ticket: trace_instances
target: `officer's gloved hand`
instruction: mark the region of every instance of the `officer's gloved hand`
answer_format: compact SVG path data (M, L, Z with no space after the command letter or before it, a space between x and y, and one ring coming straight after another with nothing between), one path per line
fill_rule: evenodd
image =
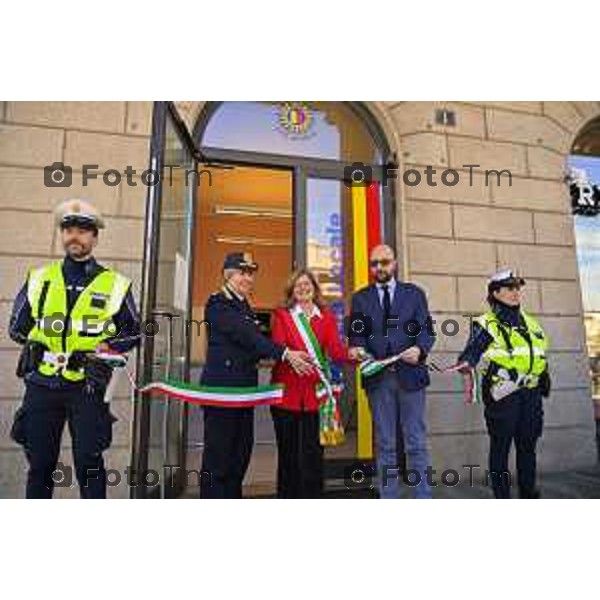
M96 390L105 389L110 381L113 372L113 368L103 361L96 358L91 354L87 359L84 369L87 382L90 385Z
M17 377L22 378L37 369L43 358L44 352L48 350L45 344L35 341L27 341L23 347L18 362L16 372Z
M540 375L539 386L542 397L546 398L549 397L551 389L551 381L549 373L547 369Z

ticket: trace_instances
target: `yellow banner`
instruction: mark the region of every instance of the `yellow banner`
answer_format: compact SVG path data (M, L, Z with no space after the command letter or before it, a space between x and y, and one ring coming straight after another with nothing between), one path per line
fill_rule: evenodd
M367 221L367 210L366 187L352 186L352 195L353 253L354 292L368 285L369 279L368 250ZM360 382L360 374L357 368L356 373L356 393L358 429L357 442L357 459L369 459L373 457L372 442L372 421L367 398Z

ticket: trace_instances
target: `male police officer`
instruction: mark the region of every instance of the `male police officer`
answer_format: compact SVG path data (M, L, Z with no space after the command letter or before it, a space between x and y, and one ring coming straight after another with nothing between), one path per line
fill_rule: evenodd
M289 350L272 341L260 333L257 317L246 300L253 287L254 277L258 267L249 253L232 253L226 256L223 266L224 285L220 291L211 295L206 304L205 319L210 325L207 357L201 380L202 385L224 387L252 387L258 384L257 362L262 359L287 360L298 373L307 373L313 369L308 353ZM203 498L242 498L242 482L248 466L253 444L254 408L235 408L208 406L204 408L204 436L203 471L211 476L202 478L201 493Z
M16 373L24 379L26 390L22 405L17 411L11 432L13 439L24 446L29 465L26 493L27 498L52 498L56 468L64 423L68 422L73 444L73 457L82 498L106 498L106 476L101 453L111 444L113 417L103 399L113 369L92 358L96 351L127 352L139 342L140 332L139 318L133 300L130 280L111 269L100 266L91 255L98 240L98 230L104 227L101 217L92 205L82 200L71 200L60 204L55 213L66 255L64 259L31 271L14 304L9 330L10 338L24 346Z

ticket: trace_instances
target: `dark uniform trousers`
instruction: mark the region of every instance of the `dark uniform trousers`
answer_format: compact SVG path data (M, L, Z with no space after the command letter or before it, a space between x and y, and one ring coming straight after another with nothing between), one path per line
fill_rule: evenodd
M275 407L271 407L278 449L277 486L277 497L282 498L320 498L323 490L323 449L320 443L319 418L319 411L305 412L287 410Z
M202 471L209 474L201 479L201 498L242 498L242 485L244 476L250 461L254 439L254 408L226 408L207 406L204 410L204 447Z
M542 433L543 423L543 405L540 390L537 388L532 390L522 389L501 400L488 402L485 409L485 418L490 440L489 463L489 481L497 498L510 498L512 481L509 471L508 464L511 446L514 440L516 452L517 484L521 498L535 498L538 494L535 486L536 474L536 444Z
M211 325L206 360L200 382L207 387L228 387L255 388L259 382L257 365L260 359L280 360L285 349L261 334L258 318L246 300L238 297L227 287L221 292L212 294L206 304L204 319ZM254 440L254 409L250 407L234 407L206 406L204 410L204 444L200 492L202 498L241 498L243 479L249 464Z
M26 490L26 498L51 498L55 487L71 487L73 479L70 468L56 470L63 430L66 421L70 431L75 472L82 498L106 498L106 475L102 453L111 443L113 422L117 420L110 412L108 403L104 402L104 388L100 393L86 392L83 384L73 384L63 388L53 389L27 381L23 405L17 411L12 431L13 439L23 445L29 465Z

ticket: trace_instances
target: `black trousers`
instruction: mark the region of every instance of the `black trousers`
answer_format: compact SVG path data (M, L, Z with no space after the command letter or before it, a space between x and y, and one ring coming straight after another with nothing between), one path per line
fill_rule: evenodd
M13 439L23 445L29 465L27 479L26 498L51 499L55 487L73 487L73 474L70 466L58 464L62 434L66 421L72 440L72 450L76 476L82 499L106 498L106 473L101 453L110 446L112 439L112 425L116 419L110 412L108 403L104 402L104 390L99 393L87 393L83 386L73 386L63 389L54 389L28 382L22 405L17 411L11 432Z
M206 406L204 410L204 444L201 485L201 498L242 498L242 483L250 461L254 438L254 408L232 408L212 407Z
M541 394L538 389L529 390L522 389L499 401L489 403L485 409L486 422L490 438L489 461L489 479L496 498L510 498L513 479L508 468L510 448L514 442L516 450L517 483L520 498L535 498L539 496L536 486L536 446L543 429L543 407Z
M282 498L318 498L322 496L323 482L323 450L319 438L319 412L300 412L290 411L276 407L270 407L275 429L278 452L277 483L277 497Z

